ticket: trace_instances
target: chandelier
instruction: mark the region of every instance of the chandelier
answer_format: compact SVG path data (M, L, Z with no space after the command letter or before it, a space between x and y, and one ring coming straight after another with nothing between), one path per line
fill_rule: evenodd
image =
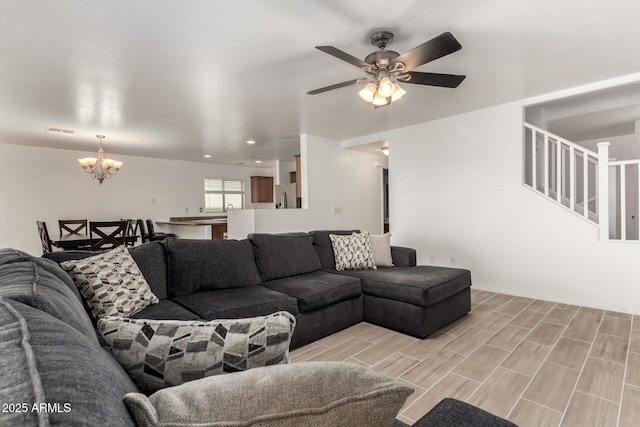
M99 140L98 158L89 157L78 160L83 169L93 177L97 179L101 185L104 179L108 179L119 171L123 164L123 162L117 161L110 159L104 159L104 151L102 145L102 140L106 137L103 135L95 135Z

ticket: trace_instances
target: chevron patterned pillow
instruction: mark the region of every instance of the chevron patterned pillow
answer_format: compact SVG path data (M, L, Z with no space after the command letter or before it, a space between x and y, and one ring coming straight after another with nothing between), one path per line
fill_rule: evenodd
M129 317L141 311L148 306L159 302L158 298L154 295L135 261L125 246L121 246L111 250L79 260L62 261L61 266L71 277L90 307L92 314L96 319L106 316L118 316Z
M295 317L288 312L282 311L270 315L244 319L201 321L155 320L106 317L98 320L98 328L111 350L112 355L122 365L134 382L143 392L149 394L166 387L182 384L192 380L225 373L248 370L257 367L288 363L289 344L295 327Z

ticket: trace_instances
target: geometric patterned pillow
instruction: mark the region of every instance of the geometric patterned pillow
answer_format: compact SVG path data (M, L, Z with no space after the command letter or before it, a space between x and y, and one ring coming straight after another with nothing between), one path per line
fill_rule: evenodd
M125 246L120 246L112 250L79 260L64 261L59 265L68 272L88 304L94 317L98 319L105 316L114 316L129 317L139 312L148 306L159 302L158 298L154 295L136 263Z
M270 315L244 319L194 321L131 319L108 317L97 320L98 328L111 350L111 354L123 367L142 392L150 394L163 388L182 384L189 381L220 374L247 370L251 368L289 363L289 345L296 321L294 316L282 310Z
M332 243L335 259L336 271L359 269L377 269L373 256L369 239L369 232L366 231L361 233L354 233L350 235L340 235L330 234L329 237Z

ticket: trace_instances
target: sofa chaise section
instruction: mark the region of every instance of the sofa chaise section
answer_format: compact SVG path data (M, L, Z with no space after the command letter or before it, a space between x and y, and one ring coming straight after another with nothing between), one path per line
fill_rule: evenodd
M381 267L375 270L348 270L336 271L329 234L347 234L353 231L340 231L319 230L310 232L314 237L314 244L321 260L323 271L360 279L363 296L363 317L365 321L414 336L424 338L436 330L469 312L471 307L470 295L471 277L469 270L453 268L429 266L416 266L416 253L414 249L401 247L391 247L391 251L394 267Z

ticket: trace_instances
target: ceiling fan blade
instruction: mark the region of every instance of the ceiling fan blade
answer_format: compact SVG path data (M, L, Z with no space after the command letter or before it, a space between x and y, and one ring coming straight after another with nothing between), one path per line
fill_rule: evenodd
M410 77L407 81L399 80L405 83L434 86L450 88L455 88L459 86L466 76L462 75L416 72L407 73Z
M416 47L393 59L390 62L389 68L393 68L396 63L403 63L405 66L404 71L410 71L424 64L457 51L461 49L461 45L450 32L446 32Z
M366 62L332 46L316 46L316 49L320 50L341 60L346 62L355 67L361 70L371 69L371 65Z
M313 95L318 94L340 88L349 86L364 82L370 79L367 78L357 78L357 79L346 81L328 86L307 92L307 94Z

